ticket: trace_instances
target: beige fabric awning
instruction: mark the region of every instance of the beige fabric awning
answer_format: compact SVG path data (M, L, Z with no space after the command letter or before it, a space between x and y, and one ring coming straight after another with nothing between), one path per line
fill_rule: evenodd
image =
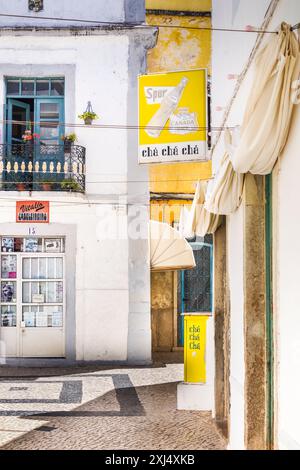
M207 234L211 234L216 231L221 222L221 218L217 215L210 213L206 210L204 206L206 190L207 190L207 181L198 181L197 186L191 210L185 226L184 229L184 235L187 236L195 235L203 237Z
M231 156L231 160L234 170L239 173L251 172L253 174L265 175L271 172L287 141L295 99L294 95L300 71L300 58L299 45L296 35L288 24L282 23L279 35L271 35L266 44L258 54L255 63L254 81L247 104L241 131L241 137L237 147Z
M211 193L207 196L204 208L211 214L228 215L236 211L241 204L244 184L244 175L236 173L233 168L229 158L229 154L226 153L222 161L214 182Z
M151 271L181 270L182 269L193 269L196 265L192 248L183 236L176 230L168 224L154 221L150 221L150 243L151 249L150 253L151 265Z
M205 208L209 213L224 215L228 215L236 211L241 204L244 184L244 175L235 173L230 160L230 156L234 150L232 142L232 136L229 130L227 128L224 134L224 140L226 151L212 185L211 191L207 191L205 203Z

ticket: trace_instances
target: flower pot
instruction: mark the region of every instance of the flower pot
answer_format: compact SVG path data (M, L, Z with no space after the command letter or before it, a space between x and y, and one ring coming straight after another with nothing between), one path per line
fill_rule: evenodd
M17 186L17 191L25 191L26 189L25 184L23 183L18 183Z
M84 120L85 124L86 125L91 125L93 121L91 118L87 118Z
M70 153L71 152L71 148L73 143L72 141L65 140L67 141L64 141L64 150L66 153Z

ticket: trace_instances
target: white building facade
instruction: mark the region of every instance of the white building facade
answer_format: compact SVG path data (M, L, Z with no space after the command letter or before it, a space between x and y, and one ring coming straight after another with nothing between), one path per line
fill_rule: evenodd
M298 249L300 210L296 202L299 198L299 185L298 178L300 167L298 155L299 146L300 106L296 103L287 144L274 169L268 183L264 177L256 178L256 194L258 198L254 203L252 190L246 184L242 203L238 210L226 218L226 228L224 242L226 258L224 272L228 297L224 312L228 323L226 337L228 344L227 353L228 377L224 378L228 386L227 426L230 449L261 448L300 449L300 433L299 429L300 409L299 401L300 387L300 328L299 305L300 253ZM245 33L213 31L213 71L212 76L213 126L224 125L223 114L235 91L236 81L227 78L238 78L245 66L257 38L256 33ZM284 21L292 25L299 23L300 7L298 0L260 0L249 2L245 0L222 2L215 0L213 4L213 24L214 28L243 29L249 24L259 29L274 6L274 10L267 29L273 31ZM253 75L253 63L249 69L232 105L225 125L230 127L241 125ZM224 152L223 137L215 148L213 164L216 172ZM259 300L250 285L257 286L258 276L266 286L266 290L262 287ZM253 221L257 215L257 229L249 233L250 224L249 213ZM259 191L267 189L271 183L272 191L269 195ZM268 39L266 33L262 44ZM272 263L268 267L267 257ZM261 238L254 241L260 233ZM251 277L250 272L257 273ZM258 256L260 248L262 256Z
M0 164L1 306L0 339L2 361L6 363L23 363L29 358L50 363L55 358L62 362L95 361L146 362L151 361L149 247L148 238L149 198L147 169L137 166L137 130L129 127L137 124L137 76L145 71L147 50L155 45L156 30L142 26L145 12L143 0L126 0L74 2L69 0L36 2L31 11L28 0L0 1L0 5L2 14L16 14L20 17L2 16L0 40L0 99L1 147ZM79 117L87 108L88 101L98 116L89 127ZM70 145L63 141L64 135L76 133L77 141ZM29 142L24 142L25 130L29 136L36 134ZM70 18L66 22L48 18Z

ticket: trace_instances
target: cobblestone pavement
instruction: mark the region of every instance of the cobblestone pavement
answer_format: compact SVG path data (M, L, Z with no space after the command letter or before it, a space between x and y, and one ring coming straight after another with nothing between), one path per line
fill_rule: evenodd
M45 377L21 377L17 378L1 377L0 382L0 442L1 450L105 449L109 450L128 449L149 450L156 449L173 450L223 449L226 445L217 431L209 413L176 410L176 391L177 383L182 380L183 368L182 364L167 364L151 367L100 369L83 373L75 373L68 375L53 375Z

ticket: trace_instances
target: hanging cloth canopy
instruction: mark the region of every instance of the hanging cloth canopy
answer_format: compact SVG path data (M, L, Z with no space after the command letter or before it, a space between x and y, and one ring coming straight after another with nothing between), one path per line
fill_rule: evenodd
M207 181L202 181L198 181L196 190L194 198L192 205L191 210L186 218L186 224L184 227L184 236L188 237L195 236L203 237L208 234L213 234L217 229L221 222L221 218L217 215L210 213L206 210L204 206L206 190L207 190Z
M300 68L300 59L299 44L296 36L288 24L282 22L279 34L271 36L262 50L258 53L255 64L254 82L248 100L241 130L241 139L235 151L231 156L231 160L234 170L239 173L251 172L252 174L265 175L271 172L287 141L295 98L295 87L299 78Z
M227 128L224 134L224 140L226 151L212 185L212 190L206 194L206 199L204 208L209 212L213 214L228 215L236 211L241 204L244 182L244 175L236 173L233 168L230 157L234 150L232 142L232 136L229 130Z
M151 271L159 271L174 270L191 269L196 266L195 260L192 248L182 235L176 230L168 224L154 221L150 221L150 243L151 247L150 251L151 265Z

